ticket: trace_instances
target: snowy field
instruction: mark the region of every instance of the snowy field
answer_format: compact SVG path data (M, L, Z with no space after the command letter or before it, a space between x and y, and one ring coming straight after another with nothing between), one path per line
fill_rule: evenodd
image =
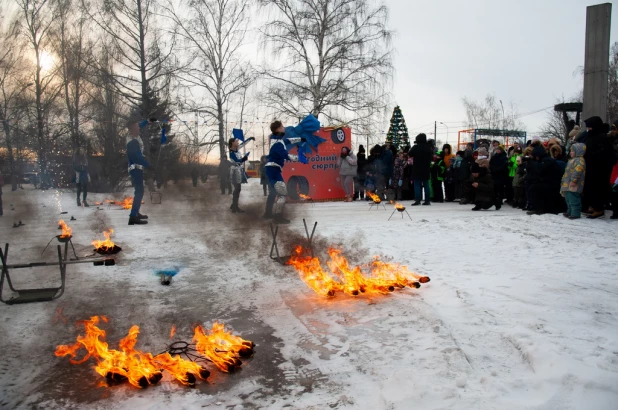
M431 282L417 290L406 289L386 296L322 298L305 286L293 269L270 261L270 226L261 220L264 198L255 179L241 193L241 205L248 213L238 217L228 212L232 197L186 183L164 189L162 205L152 205L147 195L142 210L150 216L149 226L127 226L128 210L76 208L73 192L4 191L4 216L0 218L0 240L10 243L9 263L54 260L54 249L40 254L51 237L58 234L57 223L63 210L78 220L70 223L79 256L91 253L90 242L109 226L117 231L113 239L123 248L116 267L68 266L66 293L57 301L11 306L0 304L0 408L167 409L221 408L232 409L614 409L618 408L618 223L607 220L566 220L561 216L528 216L507 206L500 211L470 212L471 205L443 204L408 209L414 221L396 215L387 221L393 209L368 211L367 202L287 205L294 222L279 233L288 246L304 233L302 218L318 222L316 245L322 255L328 245L341 245L352 262L366 263L375 255L383 255L431 277ZM73 343L79 331L74 322L96 315L109 316L107 340L113 348L133 324L140 325L138 348L158 354L169 344L170 327L176 324L178 338L190 340L193 324L222 321L238 334L256 344L256 354L235 374L217 372L192 390L166 376L159 385L140 390L127 385L100 388L101 377L93 371L93 363L74 365L53 355L56 345ZM52 285L60 276L54 268L13 271L15 286ZM183 268L169 287L162 287L153 271L175 265ZM111 197L92 193L89 202ZM12 228L20 218L26 226Z

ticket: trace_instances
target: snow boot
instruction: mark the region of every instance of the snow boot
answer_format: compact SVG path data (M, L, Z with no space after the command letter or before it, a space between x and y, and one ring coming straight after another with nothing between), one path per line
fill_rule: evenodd
M280 214L278 214L273 216L273 222L275 222L277 224L289 224L290 222L291 221L285 218Z
M500 210L502 208L502 204L499 203L495 205L496 210Z
M572 220L581 219L581 217L573 216L568 216L568 219Z
M564 216L562 217L569 218L570 216L570 214L566 212L562 214Z
M482 208L481 207L477 205L478 206L476 206L470 210L474 211L480 211Z
M129 220L128 225L143 225L148 224L148 221L139 219L139 217L136 217L130 216Z

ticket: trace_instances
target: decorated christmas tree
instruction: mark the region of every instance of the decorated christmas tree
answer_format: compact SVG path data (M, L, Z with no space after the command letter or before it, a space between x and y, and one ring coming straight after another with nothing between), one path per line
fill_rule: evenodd
M399 105L394 108L393 114L390 121L390 126L386 138L386 142L398 147L402 147L409 146L409 140L408 129L404 118Z

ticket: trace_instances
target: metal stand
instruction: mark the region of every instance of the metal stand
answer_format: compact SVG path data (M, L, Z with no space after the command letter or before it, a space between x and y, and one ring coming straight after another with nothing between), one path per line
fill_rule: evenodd
M370 210L375 206L377 211L378 209L379 211L380 204L386 211L386 208L383 202L377 203L374 201L373 200L370 204L369 209Z
M403 211L399 211L401 214L402 219L404 219L403 213L405 212L407 214L411 221L412 221L412 219L410 215L407 210L404 209ZM395 213L396 212L399 210L395 209L389 218L388 221L390 221L390 220Z
M72 236L68 238L62 238L58 236L54 236L60 243L64 243L64 250L63 261L67 261L69 242L70 244L74 255L74 259L71 259L71 261L79 260L79 258L76 254L76 252L74 246L72 242ZM55 238L52 238L48 243L42 252L41 255L45 252L51 242Z
M36 302L51 301L61 297L64 292L65 286L66 266L70 264L88 263L92 262L96 266L111 266L115 265L115 259L107 259L68 261L64 260L62 254L61 245L57 245L58 262L43 262L23 264L8 265L7 261L9 244L7 242L3 251L0 247L0 257L2 264L2 271L0 279L0 301L9 305ZM61 283L59 287L46 288L18 289L14 288L9 273L9 269L34 268L43 266L58 266L60 270L60 275ZM11 291L18 294L17 296L6 300L2 297L5 277Z
M278 224L276 227L271 223L270 227L273 240L271 247L270 254L270 258L275 261L285 266L289 260L292 255L282 256L280 255L277 243L277 239L279 227ZM312 246L312 242L318 222L314 222L313 228L310 235L309 232L308 227L305 219L302 220L304 225L308 243L308 247L311 253L312 258L314 255Z

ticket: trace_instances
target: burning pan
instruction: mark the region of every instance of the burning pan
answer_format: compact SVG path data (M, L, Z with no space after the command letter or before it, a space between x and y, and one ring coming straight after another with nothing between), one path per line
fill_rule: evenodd
M59 242L62 243L66 243L70 241L72 237L73 236L65 236L57 235L56 237Z
M111 255L119 253L122 249L122 248L116 245L112 246L114 247L104 247L96 249L93 251L101 255Z

